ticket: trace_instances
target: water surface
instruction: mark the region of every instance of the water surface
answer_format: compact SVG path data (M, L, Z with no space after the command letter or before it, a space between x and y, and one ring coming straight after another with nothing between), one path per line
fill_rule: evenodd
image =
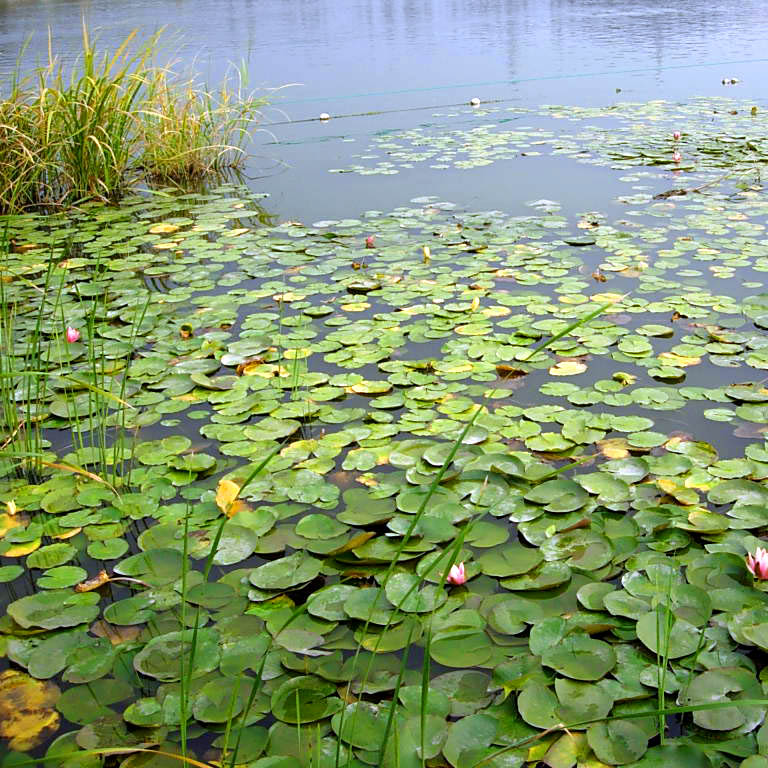
M367 208L389 209L416 194L437 194L473 208L510 209L540 193L537 189L556 180L560 199L566 204L586 193L590 207L601 200L607 206L612 190L603 177L585 178L572 169L514 167L515 185L509 183L509 168L498 167L490 174L451 172L370 179L330 179L326 171L363 149L372 133L434 121L434 108L478 98L528 106L549 103L604 105L617 101L684 100L696 95L731 95L759 99L768 68L764 45L768 30L768 14L761 0L727 0L715 4L701 0L622 2L618 0L423 0L384 0L372 3L367 0L227 0L142 0L116 5L108 0L4 0L0 4L0 73L10 73L23 41L31 36L26 62L43 61L47 51L45 28L51 28L55 49L66 62L79 54L82 17L107 45L115 45L135 27L145 36L165 26L166 54L193 65L214 83L235 63L244 63L253 86L268 89L295 83L272 94L273 108L266 110L263 124L282 123L254 136L257 156L247 169L253 185L271 193L273 210L288 218L312 219L345 216ZM415 108L371 117L336 118L328 123L283 124L310 117ZM738 86L722 86L723 77L738 77Z

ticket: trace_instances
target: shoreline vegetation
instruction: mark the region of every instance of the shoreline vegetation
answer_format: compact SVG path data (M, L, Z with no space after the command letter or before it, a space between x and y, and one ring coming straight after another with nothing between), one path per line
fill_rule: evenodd
M214 88L203 84L196 73L177 70L175 62L162 66L156 63L162 30L143 42L137 41L137 30L130 33L113 53L99 48L83 25L81 56L68 68L57 58L49 31L47 65L22 73L23 48L13 76L0 93L0 213L15 213L41 208L53 210L91 200L114 203L139 184L161 183L189 187L211 174L239 168L245 160L245 145L267 99L247 91L247 71L239 66Z

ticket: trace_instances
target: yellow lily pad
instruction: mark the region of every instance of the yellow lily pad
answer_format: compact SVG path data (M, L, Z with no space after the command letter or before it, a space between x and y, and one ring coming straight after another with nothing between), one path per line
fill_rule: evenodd
M629 446L626 438L611 438L599 441L597 445L601 452L606 458L615 459L625 458L630 455Z
M284 351L283 357L288 360L303 359L309 357L312 353L312 349L304 347L306 348L288 349Z
M549 373L554 376L568 376L577 375L583 373L587 370L587 365L582 362L565 360L566 361L561 361L549 368Z
M673 366L682 367L687 367L699 364L701 361L701 357L694 357L678 355L672 352L663 352L658 355L659 359L666 361Z
M456 334L474 336L486 335L492 332L492 327L484 325L470 323L470 324L459 325L455 329Z
M33 679L26 674L16 670L6 670L0 674L0 737L7 739L10 749L22 752L31 750L43 743L59 729L60 717L54 707L60 695L60 689L49 681Z
M154 234L170 234L175 232L179 230L179 226L172 224L163 222L154 225L149 229L149 233Z
M68 529L61 533L52 536L51 538L58 540L66 540L72 538L78 534L82 531L82 527L77 527L75 528Z
M37 550L41 545L41 539L37 538L29 542L24 542L12 547L2 554L5 557L19 557L27 555Z
M241 375L248 376L260 376L264 378L272 378L277 376L282 377L288 376L289 372L285 367L256 361L244 363L238 371Z
M621 294L610 292L604 292L590 296L590 300L599 303L614 303L618 302L623 299L623 295Z
M304 299L305 295L290 291L280 293L273 295L273 300L279 302L283 302L300 301Z
M481 314L487 318L498 317L502 317L511 314L511 310L507 307L502 306L498 305L492 305L494 306L487 307L480 310L479 314Z
M362 381L347 388L349 392L357 394L382 394L388 392L392 389L392 384L385 381Z
M18 527L26 527L28 520L26 517L15 514L7 513L0 513L0 539L4 537L7 532L12 529Z

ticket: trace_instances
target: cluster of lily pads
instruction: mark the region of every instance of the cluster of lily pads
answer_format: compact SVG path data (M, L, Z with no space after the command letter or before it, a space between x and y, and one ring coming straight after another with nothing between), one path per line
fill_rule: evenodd
M768 262L764 235L768 206L751 165L735 183L712 165L706 190L655 199L648 149L619 159L643 185L617 222L594 210L567 217L553 201L532 201L530 216L467 212L435 197L420 197L395 210L311 224L268 222L254 195L233 186L201 194L128 198L118 209L90 205L75 213L8 217L8 248L0 263L11 402L0 425L0 574L8 610L0 621L0 733L11 749L6 765L23 764L25 752L71 768L101 765L106 752L127 767L176 765L180 751L199 763L269 768L361 766L659 766L764 768L768 761L768 726L764 724L768 596L745 564L768 530L768 387L768 294L760 292ZM640 121L621 141L651 147L654 135ZM626 109L626 119L653 121L659 106ZM465 584L450 584L449 569L461 563ZM27 372L45 370L41 386L29 387ZM39 427L33 456L19 447ZM571 121L605 116L571 109ZM601 162L616 162L617 147L606 146Z
M735 99L702 97L678 104L661 100L639 103L625 102L603 107L586 107L547 105L535 108L489 105L463 113L434 113L432 122L409 129L376 133L367 149L351 157L358 162L329 170L333 173L355 173L361 175L393 175L426 164L433 169L472 169L519 157L564 156L595 165L609 165L615 169L654 166L677 171L720 169L732 172L753 169L764 162L768 154L768 143L762 130L765 120L758 107ZM577 130L563 131L562 121L576 124Z

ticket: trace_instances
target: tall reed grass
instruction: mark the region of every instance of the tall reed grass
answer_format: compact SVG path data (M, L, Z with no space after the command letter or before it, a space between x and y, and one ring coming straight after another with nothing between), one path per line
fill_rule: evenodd
M69 206L89 199L115 203L129 187L152 180L183 185L199 181L206 174L240 166L245 158L244 147L253 126L258 122L265 100L246 92L246 73L242 67L215 88L205 87L193 73L180 72L172 65L160 66L156 62L160 50L159 33L138 44L134 30L113 53L98 50L83 26L82 51L76 62L67 68L55 55L49 34L47 64L23 75L21 56L12 79L0 91L0 213L14 213L32 208Z
M105 308L106 296L82 297L75 283L75 315L82 318L84 356L72 366L63 354L67 343L64 336L74 304L65 303L66 277L56 274L57 260L53 249L39 258L45 258L45 270L38 286L10 267L11 242L6 227L0 235L0 479L13 472L20 477L39 478L46 467L72 472L100 482L117 494L117 488L130 480L131 462L125 460L128 431L126 424L127 411L134 408L128 401L128 376L131 360L127 360L117 379L112 372L104 348L104 341L96 332L97 318ZM49 445L40 422L48 415L52 398L57 394L64 401L70 437L66 446L73 451L88 449L93 455L94 473L72 464L50 464L56 455L48 450ZM149 304L149 293L136 305L128 327L128 343L134 348ZM35 290L23 299L8 287L6 279L18 280ZM99 272L100 264L98 258L94 269Z

